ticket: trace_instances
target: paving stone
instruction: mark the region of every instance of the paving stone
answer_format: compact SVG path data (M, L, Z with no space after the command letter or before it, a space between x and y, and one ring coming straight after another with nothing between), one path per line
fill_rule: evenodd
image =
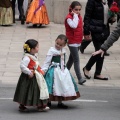
M65 34L65 28L63 24L54 24L52 21L49 25L45 26L44 24L41 28L32 28L32 25L21 25L19 20L15 22L17 23L10 27L0 27L0 42L3 44L0 44L0 84L17 84L18 79L21 72L21 71L19 67L20 66L20 62L23 56L23 46L24 42L28 39L34 39L38 40L40 45L40 49L38 54L40 62L40 66L42 66L44 62L46 55L48 51L51 46L54 46L54 42L56 38L59 34ZM93 66L91 70L91 74L92 78L85 83L86 86L94 86L113 87L120 87L120 48L120 41L118 40L108 51L109 54L110 52L110 56L105 57L104 63L103 66L102 73L104 76L108 76L110 78L108 81L94 80L93 78L95 69L95 65ZM86 49L83 55L79 51L80 59L80 67L83 78L85 78L82 69L88 61L94 51L94 47L92 43L91 41L91 43ZM73 65L70 71L74 78L77 83L77 78L74 71ZM67 60L69 56L69 50L67 46L66 45L67 56ZM111 26L111 31L115 28L115 24Z

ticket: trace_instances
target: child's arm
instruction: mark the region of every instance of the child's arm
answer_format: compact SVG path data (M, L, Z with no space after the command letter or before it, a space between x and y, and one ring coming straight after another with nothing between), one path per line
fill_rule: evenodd
M25 56L22 60L20 64L20 68L22 72L29 75L30 77L33 76L33 72L27 67L30 61L30 58L27 56Z
M52 55L47 55L45 60L44 63L44 64L41 68L45 73L48 69L51 63L52 57Z
M75 29L76 28L77 28L79 20L78 15L76 13L72 13L73 15L73 19L68 18L67 21L67 22L70 27Z

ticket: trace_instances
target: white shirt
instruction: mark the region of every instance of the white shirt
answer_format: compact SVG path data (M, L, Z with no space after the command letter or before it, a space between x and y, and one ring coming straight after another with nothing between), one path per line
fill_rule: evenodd
M28 68L29 61L30 63L30 58L28 56L24 56L20 64L20 68L23 73L30 75L31 74L31 70Z
M104 10L104 25L107 25L108 19L108 13L109 7L108 9L108 4L103 4Z
M42 65L41 69L46 72L48 69L51 63L52 57L58 55L60 55L62 53L62 54L67 52L66 51L63 47L62 51L61 50L57 50L55 47L51 47L48 52L43 66Z

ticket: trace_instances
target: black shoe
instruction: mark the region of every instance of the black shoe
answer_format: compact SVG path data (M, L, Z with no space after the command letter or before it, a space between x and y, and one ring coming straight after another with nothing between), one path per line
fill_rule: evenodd
M39 24L39 27L43 26L41 25L43 24Z
M102 78L95 76L94 75L94 79L103 80L108 80L108 78L106 77Z
M66 109L69 107L67 106L62 103L58 103L57 107L59 108Z
M84 48L83 50L82 46L80 46L80 51L83 55L84 52Z
M48 102L47 105L49 107L51 107L51 102Z
M36 28L37 28L37 24L33 24L33 27Z
M88 79L89 79L91 78L92 77L85 74L85 69L84 71L85 67L84 66L83 70L84 76Z
M78 83L78 84L83 85L83 83L87 82L85 81L87 80L81 79Z
M104 56L110 56L110 54L106 52L105 51Z
M29 112L29 111L24 105L20 105L19 107L19 111L22 112Z
M22 25L25 24L25 17L23 16L21 16L21 23Z

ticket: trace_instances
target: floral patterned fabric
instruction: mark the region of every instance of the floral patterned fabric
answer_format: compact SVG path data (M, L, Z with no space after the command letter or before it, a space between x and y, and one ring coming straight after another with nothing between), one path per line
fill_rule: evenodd
M12 8L11 7L7 8L0 7L0 25L11 25L13 22L13 15Z

